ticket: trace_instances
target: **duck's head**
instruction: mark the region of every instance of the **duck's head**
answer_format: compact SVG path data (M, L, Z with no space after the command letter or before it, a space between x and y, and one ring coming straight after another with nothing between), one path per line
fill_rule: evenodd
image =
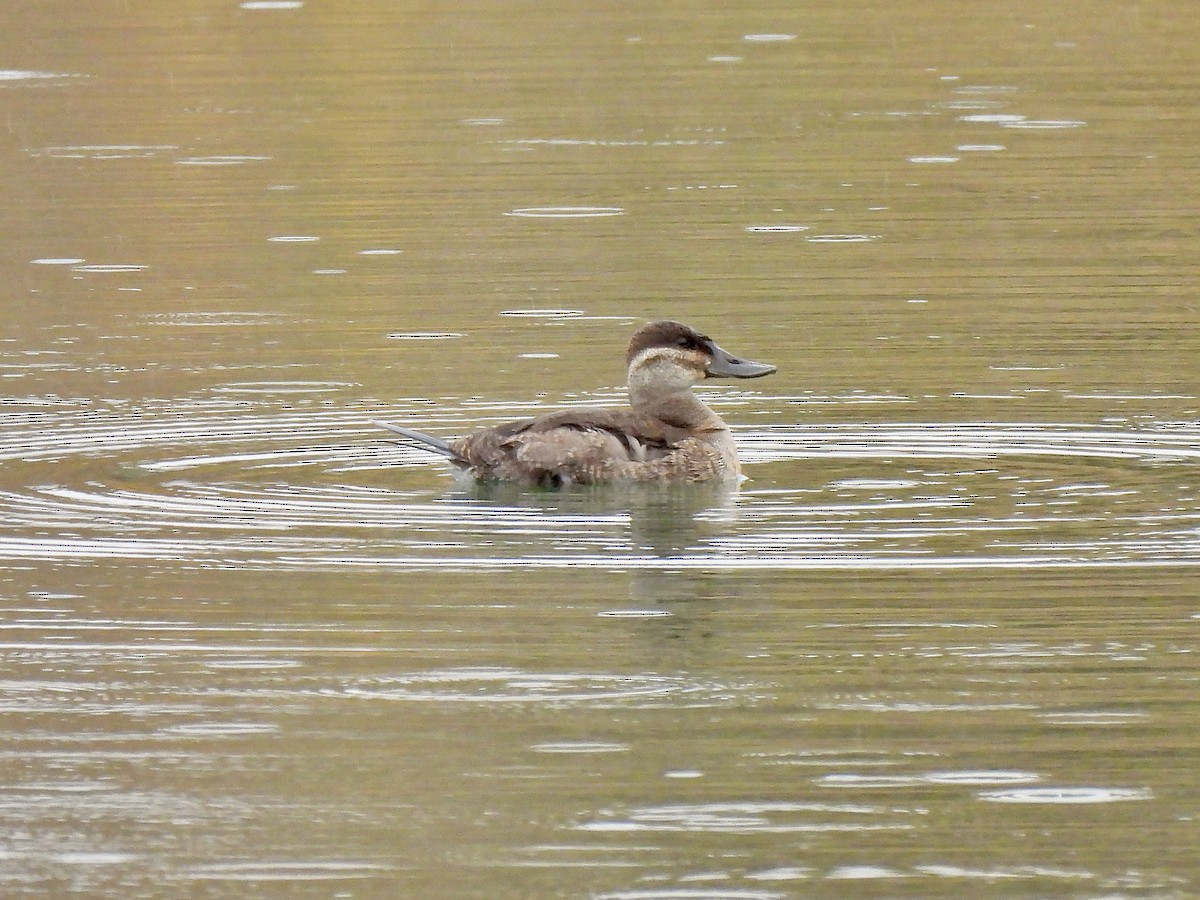
M627 352L630 385L657 385L660 389L669 390L687 387L709 377L755 378L776 372L776 366L739 358L722 349L709 337L684 324L668 320L660 320L642 326L631 338Z

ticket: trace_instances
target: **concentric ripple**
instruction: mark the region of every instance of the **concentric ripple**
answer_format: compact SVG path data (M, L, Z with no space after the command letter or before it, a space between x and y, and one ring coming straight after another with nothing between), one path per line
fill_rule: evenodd
M323 382L254 382L213 391L205 401L106 405L55 397L10 402L0 442L0 460L18 476L0 484L0 559L164 560L179 566L238 566L275 569L579 567L605 569L858 569L1196 565L1200 562L1200 515L1193 481L1185 477L1200 458L1200 425L1179 423L1141 426L1009 423L923 423L780 425L736 432L741 454L754 477L737 495L625 491L566 494L456 493L442 462L430 453L393 442L369 423L373 417L405 421L436 433L455 434L494 418L527 414L535 409L471 402L432 409L419 399L403 409L339 405ZM728 392L713 404L746 404L744 396Z

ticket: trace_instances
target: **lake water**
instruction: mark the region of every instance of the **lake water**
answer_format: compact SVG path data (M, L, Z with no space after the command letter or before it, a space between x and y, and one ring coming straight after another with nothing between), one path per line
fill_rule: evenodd
M794 897L1193 897L1200 893L1200 386L1199 382L1200 23L1190 2L687 4L185 2L166 4L1 4L0 280L0 894L26 897L589 897L604 900L771 900ZM749 479L737 494L699 489L540 493L458 490L437 458L390 442L372 418L446 435L560 405L623 403L622 347L637 323L664 316L696 324L733 352L779 365L772 378L701 391L734 426Z

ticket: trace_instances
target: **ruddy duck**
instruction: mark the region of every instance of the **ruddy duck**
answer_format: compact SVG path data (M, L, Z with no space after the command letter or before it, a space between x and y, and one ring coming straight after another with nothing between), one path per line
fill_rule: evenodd
M562 410L481 430L449 442L414 430L383 422L374 423L445 457L460 473L479 481L513 482L545 487L614 482L683 482L736 481L741 474L733 438L725 422L692 393L692 386L708 377L756 378L776 372L776 366L737 358L718 346L712 339L681 323L665 320L646 324L632 335L627 351L629 409L579 408Z

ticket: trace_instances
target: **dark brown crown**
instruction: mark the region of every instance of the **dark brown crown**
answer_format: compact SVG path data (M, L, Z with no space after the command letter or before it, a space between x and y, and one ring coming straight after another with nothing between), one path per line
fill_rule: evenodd
M660 320L645 325L638 329L631 338L627 350L627 366L640 354L649 348L667 347L708 353L711 343L711 339L690 327L681 323L669 320Z

